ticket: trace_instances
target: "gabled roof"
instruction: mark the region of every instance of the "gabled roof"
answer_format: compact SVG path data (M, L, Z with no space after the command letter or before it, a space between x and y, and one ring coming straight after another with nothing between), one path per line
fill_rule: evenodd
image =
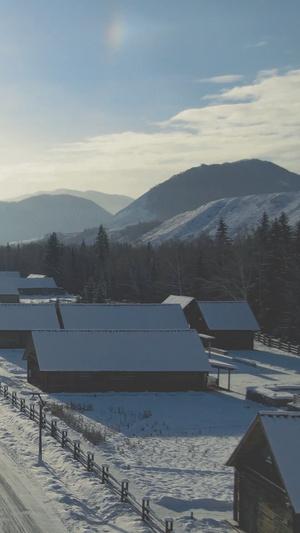
M113 304L60 304L60 310L63 323L66 329L171 329L184 329L189 327L183 312L180 306L156 304L121 304L117 305Z
M210 330L244 330L255 331L260 330L260 328L247 301L207 301L205 302L198 302L198 305L207 325Z
M299 488L300 470L300 413L281 411L272 412L267 411L259 413L235 450L227 462L228 466L235 466L240 462L247 451L251 439L258 441L262 435L266 440L272 457L295 512L300 514L300 492Z
M8 330L11 331L29 331L35 329L55 329L59 328L59 324L55 308L55 306L51 304L22 304L18 303L14 304L4 303L0 303L0 331Z
M187 296L171 295L169 297L165 299L162 303L165 304L179 304L181 307L183 309L188 306L191 302L196 301L195 298Z
M194 371L207 372L211 370L207 355L204 350L196 330L169 330L101 331L80 331L68 330L46 331L32 331L32 339L40 370L45 371L179 371ZM24 359L27 359L27 350L31 351L31 347L25 350Z

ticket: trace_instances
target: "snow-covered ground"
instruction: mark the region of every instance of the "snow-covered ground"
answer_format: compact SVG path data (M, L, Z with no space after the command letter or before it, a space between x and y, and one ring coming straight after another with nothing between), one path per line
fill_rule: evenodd
M83 407L82 413L89 421L106 431L106 440L100 446L93 446L72 431L70 435L80 439L84 450L93 450L97 464L108 463L112 473L120 480L126 477L129 481L129 489L140 502L143 496L150 496L150 505L161 518L168 516L174 517L174 532L230 532L224 520L232 517L233 472L225 463L258 411L266 408L245 399L246 386L285 385L300 385L300 358L274 350L270 351L257 344L260 350L231 352L226 356L213 355L213 359L234 364L238 368L231 376L231 391L176 393L124 393L43 395L44 399L53 399ZM6 479L17 493L19 487L26 486L32 498L33 516L37 524L41 523L43 513L50 517L47 524L43 523L42 531L98 532L113 533L141 533L149 531L141 519L106 486L102 484L73 459L72 455L47 434L43 434L43 464L38 464L38 427L0 396L0 446L3 464L14 465L6 468ZM0 355L0 380L16 391L19 397L26 397L33 388L27 384L25 367L20 350L1 350ZM222 373L219 385L227 387L227 375ZM28 511L28 493L24 503ZM3 491L0 478L0 496Z

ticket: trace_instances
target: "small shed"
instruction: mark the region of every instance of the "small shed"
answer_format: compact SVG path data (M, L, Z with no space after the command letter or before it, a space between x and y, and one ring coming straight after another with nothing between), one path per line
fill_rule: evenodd
M206 390L208 374L211 368L206 354L195 330L136 330L132 331L100 330L81 331L69 330L47 331L33 331L23 356L27 361L28 382L47 392L76 392L137 391L171 391Z
M281 411L269 412L259 412L248 430L227 462L227 466L233 466L235 470L234 493L234 509L232 526L247 533L300 533L300 492L299 488L300 470L300 413Z
M163 301L163 304L167 304L167 305L171 304L180 305L182 309L188 323L191 329L195 329L200 333L200 322L201 316L198 304L195 298L188 296L170 295L167 299Z
M200 314L199 327L198 332L204 334L211 335L215 337L213 344L214 347L229 350L252 350L254 345L254 333L260 329L258 324L248 302L244 301L204 301L198 303Z
M180 305L144 304L59 304L58 309L62 325L66 329L113 329L117 330L138 329L188 329L189 327Z
M25 348L29 337L29 332L35 329L55 329L59 328L59 323L54 304L24 304L18 303L14 304L6 303L0 303L0 349L7 348Z

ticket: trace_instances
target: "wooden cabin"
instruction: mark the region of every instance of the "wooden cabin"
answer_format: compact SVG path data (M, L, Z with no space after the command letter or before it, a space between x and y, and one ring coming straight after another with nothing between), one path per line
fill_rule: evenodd
M200 333L200 324L201 316L199 308L198 303L195 298L187 296L170 295L167 299L162 302L165 305L175 304L176 305L180 305L188 323L191 329L195 329Z
M227 466L233 466L235 470L234 491L234 508L233 519L230 523L234 529L248 533L300 533L300 492L299 488L300 470L300 413L281 411L259 413L235 450L227 462Z
M121 330L136 329L140 330L144 329L148 330L153 329L189 329L188 324L180 305L142 304L58 304L58 311L62 326L66 329L98 329Z
M204 302L198 302L200 312L199 333L206 334L216 338L212 343L213 347L229 350L252 350L254 346L254 333L260 329L248 302L244 301L208 301Z
M18 303L14 304L6 303L0 303L0 348L25 348L27 343L30 332L35 329L55 329L59 328L59 324L54 304L24 304Z
M23 356L27 361L27 370L28 382L46 392L70 392L147 391L166 392L173 391L206 390L208 374L211 368L206 354L196 331L185 328L185 330L97 330L83 331L77 330L33 331Z

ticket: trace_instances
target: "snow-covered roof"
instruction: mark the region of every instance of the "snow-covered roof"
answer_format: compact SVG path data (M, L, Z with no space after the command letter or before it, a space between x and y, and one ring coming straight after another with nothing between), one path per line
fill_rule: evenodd
M20 272L18 271L0 271L0 278L20 278Z
M0 303L0 331L8 330L13 331L29 331L35 329L55 329L59 328L59 324L55 308L55 306L51 304L22 304L18 303L14 304L6 303Z
M0 276L0 294L5 295L5 294L14 295L19 295L19 292L17 288L15 283L11 283L8 279L7 281L3 280Z
M199 307L202 314L207 325L210 330L245 330L256 331L260 329L260 328L247 301L207 301L205 302L198 302Z
M46 278L47 276L43 274L37 274L31 273L33 274L30 274L26 277L29 278L35 278L33 279L40 278Z
M193 300L196 300L192 297L187 296L171 295L170 295L169 297L165 299L162 303L165 304L179 304L182 308L183 309L189 305Z
M35 277L21 278L17 276L0 276L0 294L18 294L18 290L31 289L50 289L57 288L56 282L53 278L43 277Z
M146 304L63 304L59 306L65 329L171 329L184 329L189 327L180 305Z
M269 446L270 452L279 472L281 478L294 509L295 513L300 513L300 493L299 489L300 469L300 412L274 411L260 411L227 463L229 465L234 465L239 455L241 455L250 434L254 432L260 423L264 435Z
M39 365L41 371L183 371L196 371L207 372L211 370L207 355L195 330L152 330L118 331L114 330L88 331L61 330L53 331L32 331L32 337Z
M271 451L292 504L296 513L300 513L300 493L299 489L300 469L300 414L289 413L285 412L280 414L276 413L273 414L267 413L260 413L260 417Z
M20 289L51 288L57 288L57 284L53 278L43 277L29 277L25 278L20 278L17 283L17 288Z

